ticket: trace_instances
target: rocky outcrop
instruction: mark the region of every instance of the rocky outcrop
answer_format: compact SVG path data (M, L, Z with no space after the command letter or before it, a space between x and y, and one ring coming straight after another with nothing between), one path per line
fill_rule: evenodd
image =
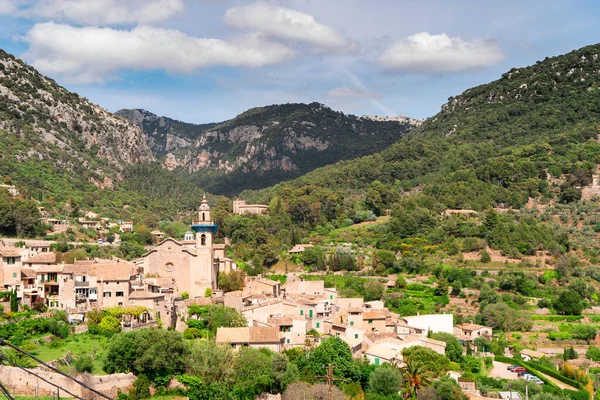
M61 158L84 164L88 162L86 156L100 157L105 159L110 168L120 170L124 165L155 160L141 130L129 121L118 117L86 99L61 87L53 80L42 75L22 61L0 50L0 129L16 135L36 134L40 141L56 146L69 155ZM35 157L41 159L52 159L59 155L38 150L33 153L23 153L22 158ZM33 135L30 140L36 140Z

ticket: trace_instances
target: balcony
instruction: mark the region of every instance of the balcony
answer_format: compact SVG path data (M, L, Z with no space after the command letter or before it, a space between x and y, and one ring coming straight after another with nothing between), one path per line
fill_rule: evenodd
M75 287L89 287L89 281L75 281Z

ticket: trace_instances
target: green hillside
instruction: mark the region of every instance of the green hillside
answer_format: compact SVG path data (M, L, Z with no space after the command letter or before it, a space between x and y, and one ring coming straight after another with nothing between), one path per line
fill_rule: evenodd
M304 188L317 187L337 193L341 190L358 196L369 203L381 203L369 206L378 213L391 206L400 194L417 191L440 207L482 210L495 205L519 208L531 197L555 198L577 196L577 192L569 187L588 183L600 153L597 137L600 120L600 74L599 45L585 47L563 56L548 58L530 67L513 69L496 81L470 89L448 101L438 114L432 117L402 140L377 154L319 169L296 180L278 185L273 188L243 195L264 202L280 194L289 197L294 191L309 190ZM568 173L568 184L554 190L547 177L557 178ZM387 197L386 191L397 195Z

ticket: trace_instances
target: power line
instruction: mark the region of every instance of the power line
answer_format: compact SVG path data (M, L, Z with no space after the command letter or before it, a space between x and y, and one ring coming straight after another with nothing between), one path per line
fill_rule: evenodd
M14 400L14 399L11 395L9 391L5 388L3 384L0 381L0 391L6 396L8 400Z
M3 359L9 362L12 366L20 369L26 372L51 385L57 388L57 389L61 389L66 393L80 400L84 400L83 398L76 395L62 387L44 378L30 370L26 368L20 366L6 357L7 356L0 356Z
M55 372L72 380L81 386L104 398L108 400L114 400L108 396L103 393L92 388L86 384L71 376L48 364L29 353L23 350L18 347L13 345L5 340L0 338L0 344L6 345L15 350L31 358L41 364L45 366Z

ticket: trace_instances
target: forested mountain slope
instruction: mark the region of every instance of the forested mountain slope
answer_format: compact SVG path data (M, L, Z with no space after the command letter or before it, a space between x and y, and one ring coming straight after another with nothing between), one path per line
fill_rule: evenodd
M377 120L366 117L358 117L337 112L322 104L313 103L309 104L285 104L253 108L228 121L217 124L193 125L158 116L142 110L122 110L117 113L142 127L156 156L164 158L164 166L170 170L175 170L183 174L191 174L196 183L214 193L235 194L244 189L260 188L299 176L318 167L380 151L398 140L408 131L422 121L407 118L394 120Z
M591 183L591 175L600 157L600 146L597 140L600 122L600 45L593 45L559 56L546 59L530 67L512 69L496 81L470 89L455 97L442 107L442 111L408 134L406 138L377 154L321 168L295 180L258 192L243 194L253 200L267 201L281 194L291 203L299 196L308 195L311 202L310 193L317 189L338 193L342 190L353 199L363 198L378 212L390 207L403 192L422 192L430 206L481 210L491 206L522 207L531 196L566 201L579 195L577 187Z

